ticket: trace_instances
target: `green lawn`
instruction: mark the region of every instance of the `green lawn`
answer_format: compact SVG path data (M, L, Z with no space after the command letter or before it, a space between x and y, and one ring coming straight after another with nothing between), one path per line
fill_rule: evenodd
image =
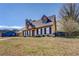
M53 37L25 37L27 38L21 37L13 37L9 38L9 40L1 40L0 43L0 55L4 55L15 56L22 56L20 55L25 56L29 55L33 56L31 55L37 56L35 55L39 56L43 55L41 56L54 56L52 55L56 56L60 55L58 56L63 55L71 55L69 56L74 55L79 55L79 39L77 38L72 39L74 38L70 39L72 38L67 38Z

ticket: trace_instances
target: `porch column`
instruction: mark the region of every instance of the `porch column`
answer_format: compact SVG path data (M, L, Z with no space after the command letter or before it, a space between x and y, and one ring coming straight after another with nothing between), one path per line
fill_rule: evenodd
M37 34L37 30L35 28L35 37Z
M42 35L44 35L44 28L42 28Z
M24 38L26 35L26 31L24 29L23 34Z
M39 27L38 32L38 34L41 35L41 29Z

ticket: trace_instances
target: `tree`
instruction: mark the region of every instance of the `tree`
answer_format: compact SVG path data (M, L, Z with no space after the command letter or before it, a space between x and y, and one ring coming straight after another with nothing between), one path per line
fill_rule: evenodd
M66 36L71 36L73 32L77 31L79 26L79 25L76 21L72 20L67 20L69 21L63 20L61 22L63 26L60 28L64 29L62 30L67 33Z
M78 4L71 3L69 4L64 4L64 5L60 10L60 17L67 21L67 19L68 21L70 17L71 20L74 20L78 22L79 22L79 9Z
M78 25L79 21L79 10L77 4L63 4L65 5L61 8L63 9L60 9L60 15L62 20L61 21L63 31L68 33L69 34L65 36L71 36L72 32L79 30L78 29L79 23Z

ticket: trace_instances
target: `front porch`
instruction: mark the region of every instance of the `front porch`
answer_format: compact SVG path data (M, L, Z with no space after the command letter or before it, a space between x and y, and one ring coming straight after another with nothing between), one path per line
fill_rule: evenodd
M54 33L54 31L52 31L52 26L47 26L49 27L44 27L32 29L26 30L23 31L23 35L24 37L37 36L44 36L49 35Z

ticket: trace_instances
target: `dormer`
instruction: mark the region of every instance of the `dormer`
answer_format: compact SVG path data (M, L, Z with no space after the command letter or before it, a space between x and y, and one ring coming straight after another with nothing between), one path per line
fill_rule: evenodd
M45 15L43 15L41 19L43 24L44 22L45 24L51 22L50 18L49 20L48 17Z
M32 23L30 20L26 19L26 24L25 22L26 26L27 29L34 28L35 28L35 25L33 24Z

